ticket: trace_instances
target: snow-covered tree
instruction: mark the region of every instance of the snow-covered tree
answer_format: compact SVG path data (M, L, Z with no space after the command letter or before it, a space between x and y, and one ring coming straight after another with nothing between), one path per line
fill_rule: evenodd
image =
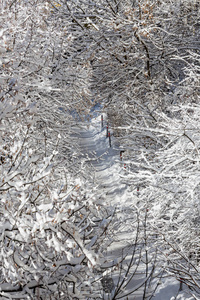
M0 295L7 298L33 299L37 297L48 299L94 299L103 298L118 299L137 293L144 299L152 297L158 282L153 279L162 277L162 270L174 275L199 293L198 273L199 253L198 245L199 199L199 128L199 67L198 22L199 16L198 1L150 1L146 0L118 2L114 0L88 1L18 1L0 0L1 41L0 52L0 165L1 171L0 194L1 199L0 212L1 256ZM132 230L133 236L116 261L108 262L103 256L113 234L108 228L120 228L122 222L117 217L113 218L114 212L97 201L94 188L88 185L89 172L84 163L77 140L74 135L81 120L86 120L95 101L103 103L114 132L123 148L123 159L126 164L123 180L133 190ZM108 294L104 283L108 275L114 285ZM138 287L130 288L130 284L138 279ZM101 281L104 292L100 286Z
M1 297L12 299L35 299L39 297L47 299L86 298L88 292L92 298L97 299L97 294L93 293L93 286L98 285L92 279L93 269L99 265L99 254L103 245L102 241L106 233L106 226L112 218L112 214L102 209L88 191L83 180L76 177L81 169L79 148L72 134L77 121L71 113L72 108L84 119L91 107L90 97L88 88L90 73L90 69L86 69L83 64L75 62L67 63L64 55L69 48L73 52L73 36L51 10L51 5L45 1L34 1L22 2L1 0L1 45L0 70L1 74L0 97L1 129L0 162L1 174L0 193L1 201L0 210L1 258L0 290Z

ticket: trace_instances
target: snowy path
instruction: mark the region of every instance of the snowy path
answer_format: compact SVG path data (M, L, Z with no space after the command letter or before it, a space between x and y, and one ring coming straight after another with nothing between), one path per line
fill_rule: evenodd
M98 187L98 191L106 195L106 203L112 205L112 204L117 205L122 201L121 197L125 189L125 185L121 181L120 174L122 167L120 161L119 150L114 149L109 147L109 141L106 137L106 128L101 129L100 117L97 118L92 120L87 131L84 127L79 133L80 137L79 142L85 163L90 171L90 177L93 182Z
M115 146L110 148L109 140L106 136L106 128L101 129L101 121L100 116L91 120L90 126L87 128L84 127L78 130L79 138L79 143L83 157L84 164L82 168L86 168L90 177L91 186L95 187L96 193L96 197L103 201L106 207L109 208L115 207L117 209L116 220L117 226L113 228L115 233L113 237L114 241L107 251L107 257L111 260L121 260L124 249L133 243L133 239L132 232L133 230L131 225L132 221L130 214L133 208L131 208L133 200L133 193L130 194L129 189L120 175L122 175L126 172L124 168L123 162L120 161L120 150L115 148ZM141 292L139 288L137 298L137 293L134 293L134 297L129 294L128 300L141 300ZM134 278L134 285L140 284L138 283L142 281L141 276L136 275ZM131 283L127 286L127 290L132 288L133 283ZM117 276L112 274L114 281L118 280ZM130 260L130 255L126 259ZM138 271L142 273L142 270Z
M101 116L92 119L89 126L87 127L78 128L77 131L79 143L81 150L83 163L82 168L87 171L87 184L92 186L91 188L95 189L96 198L99 198L105 205L105 207L116 207L118 212L116 217L118 220L115 230L114 242L108 250L107 256L111 259L120 259L122 251L124 247L132 244L133 240L133 234L132 219L131 215L134 209L134 203L138 202L137 192L130 192L129 188L123 181L123 176L126 171L123 164L120 160L120 150L115 148L115 146L110 148L108 138L106 138L106 128L101 128ZM178 284L171 279L167 279L160 286L157 291L155 296L150 299L159 300L172 300L177 295L179 286ZM144 274L144 270L139 267L137 273L141 274L134 276L134 280L129 283L126 288L127 292L135 286L143 281ZM138 300L143 299L141 289L133 294L119 299ZM191 299L180 293L176 299ZM104 294L104 299L113 299L111 298L107 298ZM126 258L130 260L130 256ZM104 114L104 120L106 117Z

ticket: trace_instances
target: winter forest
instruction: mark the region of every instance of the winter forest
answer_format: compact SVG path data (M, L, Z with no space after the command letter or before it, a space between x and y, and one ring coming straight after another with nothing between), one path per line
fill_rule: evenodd
M83 300L179 300L200 299L200 0L0 0L0 229L0 299Z

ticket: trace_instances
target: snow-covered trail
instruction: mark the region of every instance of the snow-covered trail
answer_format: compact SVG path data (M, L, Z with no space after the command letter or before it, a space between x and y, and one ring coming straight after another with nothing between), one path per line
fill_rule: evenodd
M120 159L120 149L116 147L116 146L113 140L111 148L109 144L109 140L106 136L106 126L101 127L101 116L97 116L91 120L87 127L85 125L76 129L83 163L82 168L87 171L87 180L88 188L91 184L91 189L95 190L96 197L100 201L104 203L105 207L110 208L115 207L117 210L117 228L114 228L113 244L109 248L107 254L108 258L112 260L121 259L121 256L126 246L131 246L134 242L133 226L132 225L133 221L132 214L135 208L134 204L138 203L138 198L137 191L130 191L130 187L124 181L123 176L126 172L123 162ZM170 300L174 299L173 296L177 295L179 286L176 282L169 278L164 281L159 287L155 295L155 296L150 299L157 300ZM144 267L139 266L138 271L139 275L135 275L133 280L127 285L126 289L127 293L144 280ZM143 287L132 295L128 295L128 297L123 297L120 299L139 300L143 299L142 292ZM184 294L179 294L178 299L188 299ZM114 275L112 278L114 282L118 280ZM127 260L131 260L131 256L127 256ZM106 115L104 115L104 121L106 121Z
M106 136L106 128L101 128L101 122L100 117L92 119L90 124L87 129L85 128L79 130L79 143L83 157L84 163L86 167L89 171L90 179L98 188L98 192L102 194L106 195L106 201L107 205L119 205L122 203L126 186L122 181L120 176L120 172L122 172L122 165L120 161L120 150L109 146L109 140Z
M107 256L108 260L121 260L125 247L129 247L134 241L132 224L132 219L130 216L132 210L134 209L133 204L133 193L130 193L129 188L124 181L122 176L126 171L123 163L120 159L120 150L111 139L112 147L109 144L109 140L106 136L106 126L101 129L101 116L92 119L87 129L85 126L78 129L79 143L82 155L83 167L87 170L89 178L88 184L91 184L91 187L95 188L95 196L104 202L104 206L109 209L115 208L117 212L115 216L115 220L117 225L113 227L114 233L113 237L113 242L107 250ZM134 297L130 295L128 299L140 300L141 293L139 288L138 295L134 292ZM141 276L134 276L134 285L138 284L141 280ZM112 274L113 280L118 280L116 275ZM132 284L128 285L127 290L132 288ZM130 259L128 255L127 259ZM137 197L135 193L135 198Z

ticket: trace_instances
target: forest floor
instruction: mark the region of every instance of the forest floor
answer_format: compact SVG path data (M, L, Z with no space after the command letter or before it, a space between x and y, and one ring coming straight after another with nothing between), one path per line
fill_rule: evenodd
M89 181L87 183L95 193L95 198L99 200L103 204L105 209L111 211L116 209L116 214L115 219L117 225L112 227L113 233L113 238L114 242L108 246L107 253L103 253L111 260L120 261L125 247L131 247L131 243L134 243L133 232L133 222L132 215L135 205L138 201L138 191L130 189L124 180L127 171L126 166L120 157L120 149L117 145L111 131L111 148L108 137L106 137L107 132L106 123L106 116L104 113L103 118L104 123L102 128L101 115L95 117L91 119L87 126L82 126L78 131L78 138L82 154L83 168L85 168L89 177ZM179 293L179 283L175 278L165 277L160 280L160 283L154 294L151 288L145 299L160 300L185 300L194 299L187 293L187 289L183 286L183 291ZM128 295L129 292L141 284L144 280L145 269L142 263L132 280L126 285L124 285L124 292L114 299L142 300L144 285L132 294ZM109 274L104 280L108 279L108 290L114 288L118 284L119 272L121 272L121 281L126 267L122 270L113 273L109 283ZM113 299L110 293L106 293L106 288L104 287L103 299ZM127 256L124 263L127 265L128 261L131 257Z

